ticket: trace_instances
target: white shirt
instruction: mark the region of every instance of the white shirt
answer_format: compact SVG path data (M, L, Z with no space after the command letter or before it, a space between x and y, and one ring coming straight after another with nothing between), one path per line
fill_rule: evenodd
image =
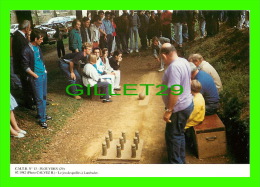
M85 74L86 75L91 78L88 78L84 76L83 76L82 80L83 78L83 83L86 87L89 83L92 88L99 80L100 78L100 76L95 68L92 64L88 63L84 66L83 71Z
M99 42L100 37L100 33L99 29L95 24L91 24L90 28L91 32L91 41L94 42Z

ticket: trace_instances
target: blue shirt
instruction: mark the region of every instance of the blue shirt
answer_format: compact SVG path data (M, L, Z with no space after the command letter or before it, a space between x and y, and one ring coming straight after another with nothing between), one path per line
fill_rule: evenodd
M104 19L102 22L103 22L104 27L106 34L112 34L114 31L114 27L112 25L111 21L109 20Z
M40 55L39 47L37 46L31 46L33 47L34 55L34 71L37 75L41 75L45 73L45 67Z
M168 107L169 97L169 95L171 91L170 89L172 85L176 85L181 85L183 89L183 93L179 95L178 101L176 103L174 107L174 112L182 111L191 105L193 98L191 94L191 71L190 66L187 60L179 57L171 63L167 69L165 70L163 78L163 85L167 85L168 89L162 93L165 94L169 94L164 96L163 97L162 95L165 106ZM180 87L178 86L174 89L179 91Z
M218 103L219 101L219 96L218 91L214 82L213 78L207 73L201 70L200 70L196 76L195 75L195 79L196 79L200 82L202 86L201 93L203 95L206 104Z

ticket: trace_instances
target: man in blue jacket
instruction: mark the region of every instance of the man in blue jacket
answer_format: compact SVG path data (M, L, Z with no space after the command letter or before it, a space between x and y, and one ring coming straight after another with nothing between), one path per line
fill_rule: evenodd
M30 81L36 100L37 112L39 119L39 125L43 128L47 129L47 125L46 120L48 120L52 118L46 115L46 109L47 87L47 73L43 59L43 56L41 50L39 46L43 41L43 37L40 33L39 31L32 31L30 38L30 43L23 49L22 56L23 69L29 76Z

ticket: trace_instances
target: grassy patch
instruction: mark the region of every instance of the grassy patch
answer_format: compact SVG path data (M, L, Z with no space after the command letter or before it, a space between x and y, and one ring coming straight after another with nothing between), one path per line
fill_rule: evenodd
M220 94L220 101L221 107L219 111L219 114L226 127L228 144L230 151L236 159L238 163L249 163L249 34L248 30L238 31L240 30L229 29L222 25L221 32L214 37L203 39L201 39L184 49L186 58L193 53L200 53L205 59L207 61L212 64L220 75L223 85L224 90Z

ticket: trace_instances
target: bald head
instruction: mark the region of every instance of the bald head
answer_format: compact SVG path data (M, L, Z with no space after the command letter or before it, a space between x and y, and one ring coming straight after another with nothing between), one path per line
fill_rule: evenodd
M162 58L166 65L168 65L172 62L177 58L178 58L177 52L175 48L172 44L168 43L164 43L161 48L160 53Z
M161 48L161 52L160 50L161 54L170 54L170 53L175 51L176 53L176 49L172 44L168 43L164 43Z

